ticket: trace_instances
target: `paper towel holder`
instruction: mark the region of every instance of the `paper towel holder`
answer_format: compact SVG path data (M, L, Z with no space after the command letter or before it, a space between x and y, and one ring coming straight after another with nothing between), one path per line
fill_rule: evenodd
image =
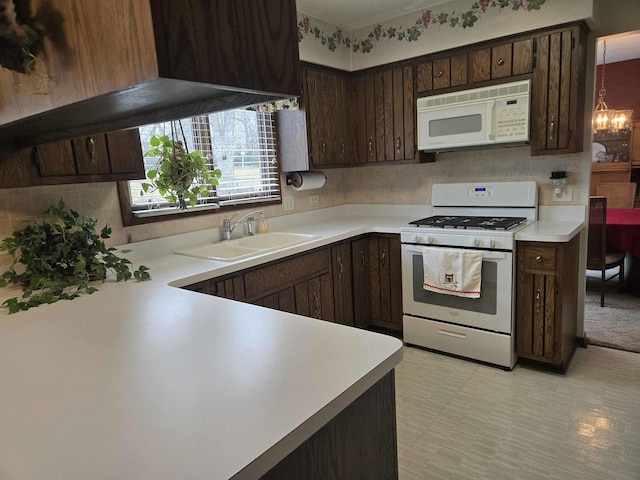
M286 184L296 189L302 189L304 182L304 177L310 174L316 176L321 175L326 182L326 176L323 172L319 171L302 171L300 172L291 172L287 174L286 179ZM324 184L324 180L322 183Z

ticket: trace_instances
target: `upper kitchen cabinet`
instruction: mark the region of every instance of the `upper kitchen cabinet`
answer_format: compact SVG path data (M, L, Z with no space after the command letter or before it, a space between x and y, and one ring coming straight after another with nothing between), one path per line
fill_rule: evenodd
M352 109L350 103L353 96L352 79L346 74L339 71L305 66L303 76L303 107L307 116L307 129L311 164L315 167L326 167L349 164L353 162L353 157Z
M35 73L26 75L2 69L0 73L0 144L30 145L106 132L208 112L240 107L300 95L301 77L299 63L295 0L221 0L213 2L158 0L103 0L99 5L81 0L58 2L34 0L29 3L34 23L40 26L41 40Z
M358 73L356 79L356 104L355 111L357 119L355 123L356 148L355 149L358 163L388 161L411 160L415 159L415 134L414 75L412 66L400 66L381 70Z
M279 155L282 171L293 171L344 166L351 166L355 162L354 147L354 81L348 73L337 70L304 63L302 70L303 92L299 110L284 110L277 112L277 118L279 146Z
M102 134L79 137L72 139L46 143L33 147L24 147L0 146L0 188L7 188L78 183L134 180L145 178L144 162L138 129L131 129Z
M536 64L533 74L531 108L531 143L532 155L562 154L580 152L583 148L584 101L585 83L585 44L586 32L582 26L577 25L555 30L546 31L536 36Z
M419 63L416 67L416 91L419 93L426 93L443 89L452 88L456 88L468 85L468 54L465 52L449 56L438 58L429 57L430 59Z
M475 50L471 53L471 59L472 68L471 81L475 83L484 81L500 79L531 73L533 69L533 38L504 43L499 44L494 46Z

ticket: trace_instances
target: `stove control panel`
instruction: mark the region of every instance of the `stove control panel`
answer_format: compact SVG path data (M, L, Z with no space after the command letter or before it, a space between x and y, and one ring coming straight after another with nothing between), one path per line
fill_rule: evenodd
M513 235L475 235L467 233L456 234L455 232L447 233L443 232L434 233L401 231L401 242L407 244L430 246L457 247L462 248L474 248L488 250L513 250L514 244L514 240Z

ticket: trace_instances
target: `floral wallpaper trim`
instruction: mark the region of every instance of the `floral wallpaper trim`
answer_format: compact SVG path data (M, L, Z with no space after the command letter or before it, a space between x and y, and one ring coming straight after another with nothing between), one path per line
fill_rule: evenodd
M396 27L377 24L363 41L345 34L343 30L339 28L332 33L328 33L313 25L307 15L298 24L298 38L300 43L306 36L319 42L332 52L335 52L338 46L349 49L355 53L369 54L376 44L383 38L409 42L418 41L426 29L431 25L448 26L452 28L472 28L489 9L496 8L503 9L508 8L514 11L522 10L528 12L539 10L546 0L479 0L474 2L466 12L443 12L437 13L429 9L423 11L412 26L406 28L402 26Z

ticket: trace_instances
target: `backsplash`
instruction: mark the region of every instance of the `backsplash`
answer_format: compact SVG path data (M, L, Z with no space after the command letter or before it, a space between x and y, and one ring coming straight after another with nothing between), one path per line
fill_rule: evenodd
M326 170L327 182L321 190L295 191L286 186L283 175L283 196L293 198L294 211L285 212L282 204L263 208L267 218L346 204L431 204L431 187L434 183L533 180L539 185L539 200L541 205L568 205L553 202L549 178L552 171L567 170L569 182L574 188L572 205L581 205L583 195L581 179L584 175L584 154L541 157L530 157L528 147L480 150L471 152L454 152L439 155L437 162L424 164L392 165L387 164L341 169ZM107 223L114 231L107 244L116 245L219 227L230 213L226 212L123 228L116 183L97 183L9 189L0 189L0 238L5 238L28 222L35 220L44 209L62 199L71 208L84 215L92 215L98 219L100 228ZM318 204L310 203L310 195L318 195ZM6 264L10 259L5 255L0 257L0 264Z

